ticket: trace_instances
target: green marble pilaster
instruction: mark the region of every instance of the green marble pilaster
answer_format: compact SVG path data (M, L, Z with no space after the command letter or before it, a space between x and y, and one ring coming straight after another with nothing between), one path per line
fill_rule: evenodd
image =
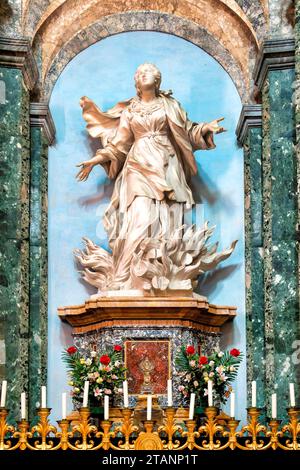
M293 88L295 77L293 64L292 41L282 41L282 49L277 39L275 47L271 40L265 44L256 81L261 84L262 90L263 122L263 231L264 265L264 292L266 360L266 396L270 398L271 392L276 391L278 395L278 413L281 418L285 418L288 401L288 382L296 382L297 370L299 366L293 359L295 348L295 341L299 340L299 297L298 284L299 280L298 265L297 218L298 211L297 198L297 167L294 147L295 141L295 112L293 102ZM268 410L270 410L270 404L268 399Z
M30 173L30 140L29 117L29 93L37 79L37 69L27 40L22 38L0 38L0 80L1 84L0 115L0 255L0 324L3 328L1 335L4 341L5 357L5 365L2 364L2 371L8 382L7 406L11 409L10 420L19 419L19 411L20 395L23 390L28 391L29 375L29 365L28 345L30 340L29 323L29 195Z
M263 267L262 230L262 164L261 160L262 150L261 105L244 105L237 129L238 142L244 147L244 176L245 198L245 256L246 278L246 318L247 352L247 377L248 405L251 405L251 380L257 380L258 405L262 406L265 401L264 385L265 381L265 343L264 320L264 290Z
M6 93L4 103L0 105L1 118L0 129L0 185L1 189L0 228L0 315L3 320L6 356L6 363L5 376L9 383L8 405L13 411L11 416L15 417L19 414L15 404L19 403L21 390L27 389L28 379L28 362L29 280L28 276L29 264L29 244L28 240L29 210L29 94L24 84L21 70L0 67L0 78L5 84Z
M40 387L47 383L47 265L47 232L48 228L47 209L48 175L48 145L54 141L54 127L47 103L31 103L30 108L31 142L30 200L30 318L29 323L31 339L29 346L29 408L30 416L34 415L36 403L40 401Z
M31 190L30 199L30 326L30 330L31 340L29 344L29 374L32 380L29 383L29 407L30 415L34 414L36 403L40 401L40 386L46 384L46 377L47 325L47 271L47 229L47 209L46 205L47 189L47 146L43 141L42 130L36 126L31 129L31 182L30 186Z

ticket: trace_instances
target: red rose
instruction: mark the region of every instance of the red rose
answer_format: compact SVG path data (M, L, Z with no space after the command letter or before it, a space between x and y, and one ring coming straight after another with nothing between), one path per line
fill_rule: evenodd
M71 355L77 352L77 348L74 346L72 346L67 349L67 353Z
M115 345L114 347L114 351L119 352L123 349L122 348L120 345Z
M187 345L186 352L188 355L192 355L195 354L195 348L193 346L189 345L188 347Z
M199 363L200 365L204 365L208 363L208 358L205 356L201 356L199 359Z
M110 359L108 355L104 355L100 357L100 363L104 365L108 365L110 363Z
M234 348L230 350L230 355L236 357L238 357L240 355L240 351L238 349Z

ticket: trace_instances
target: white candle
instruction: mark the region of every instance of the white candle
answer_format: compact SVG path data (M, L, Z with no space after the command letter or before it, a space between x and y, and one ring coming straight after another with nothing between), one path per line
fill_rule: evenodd
M41 389L41 408L46 408L46 386L42 386Z
M64 393L62 393L62 419L64 420L66 419L67 409L67 395L64 391Z
M124 404L124 408L128 408L129 407L128 390L128 383L126 379L124 382L123 380L123 394Z
M150 421L152 416L152 395L150 394L148 395L147 396L147 421Z
M7 382L8 381L4 380L2 382L1 394L1 398L0 407L3 407L4 409L6 402L7 385Z
M235 393L233 390L231 393L230 410L230 417L233 418L235 417Z
M190 400L189 415L189 419L192 420L193 420L194 416L195 400L195 393L191 393Z
M172 381L170 378L167 382L167 395L168 407L172 407L173 403L172 396Z
M252 381L252 407L255 408L256 406L256 381Z
M290 407L295 407L295 394L294 383L290 383L289 385L290 397Z
M208 383L208 406L211 407L213 406L213 401L212 388L213 384L211 380L208 380L207 385Z
M104 420L109 420L109 397L110 396L106 395L104 397Z
M273 393L271 397L272 406L271 409L272 407L271 413L272 419L277 419L277 397L276 393Z
M26 418L26 394L27 393L23 392L21 394L21 420L25 420Z
M86 407L88 406L88 402L89 386L89 381L85 381L84 388L83 403L83 407L87 408Z

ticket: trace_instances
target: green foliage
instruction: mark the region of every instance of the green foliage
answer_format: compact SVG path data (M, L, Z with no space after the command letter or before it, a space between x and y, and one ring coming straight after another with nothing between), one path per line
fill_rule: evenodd
M218 402L225 403L231 392L232 388L230 385L237 377L239 365L242 362L243 356L238 350L234 349L224 352L216 351L208 356L200 356L194 350L192 354L188 354L188 349L182 345L175 360L176 365L179 371L179 375L181 379L181 383L179 387L183 397L183 401L187 401L191 393L195 393L197 402L202 405L207 406L208 402L207 392L207 383L210 379L213 384L213 400Z
M70 380L68 384L72 386L72 394L74 405L81 405L83 398L84 383L88 380L90 384L89 389L89 400L92 405L95 405L101 401L105 395L113 396L122 393L122 385L125 378L125 369L122 358L122 351L110 351L100 354L93 351L85 351L82 355L75 347L71 347L62 352L62 359L66 366Z

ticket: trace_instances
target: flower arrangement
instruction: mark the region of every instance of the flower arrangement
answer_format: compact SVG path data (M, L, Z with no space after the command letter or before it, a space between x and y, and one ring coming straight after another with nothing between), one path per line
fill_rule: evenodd
M122 394L122 384L125 379L125 368L122 359L122 347L119 345L115 345L112 351L99 355L96 351L90 351L89 354L82 355L75 346L71 346L63 351L62 356L63 361L66 363L70 379L69 384L72 388L72 396L74 404L76 406L82 405L84 385L85 381L90 381L89 392L89 399L91 404L96 405L100 403L105 395L111 396Z
M241 352L235 348L225 352L217 351L208 356L202 356L197 353L192 345L188 345L187 347L183 346L180 350L176 358L176 364L179 370L179 375L181 379L181 383L179 386L179 390L182 394L184 401L189 397L191 393L195 393L197 404L207 406L208 402L208 389L207 382L211 379L213 386L213 396L214 402L225 403L232 390L230 383L234 380L237 375L239 364L241 363L243 356Z

